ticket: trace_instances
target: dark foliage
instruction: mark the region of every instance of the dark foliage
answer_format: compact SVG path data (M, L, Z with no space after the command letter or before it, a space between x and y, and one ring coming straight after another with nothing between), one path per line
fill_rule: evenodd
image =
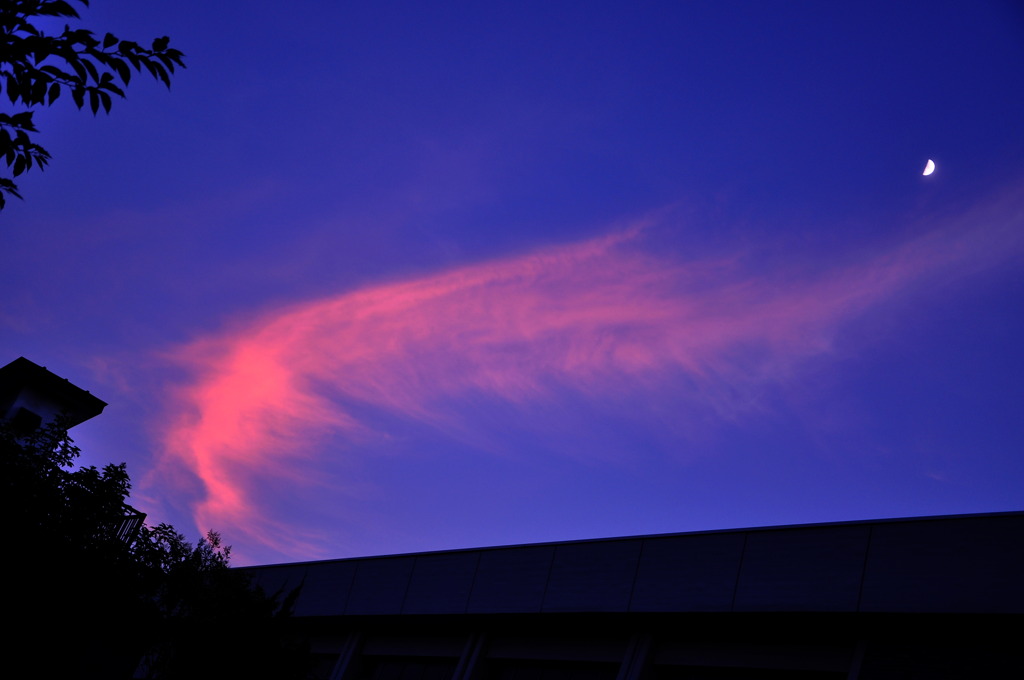
M252 587L245 573L229 568L230 548L212 531L194 546L168 524L146 527L126 504L131 484L124 465L73 468L79 452L60 425L51 425L21 438L0 424L0 506L10 528L8 557L9 591L7 602L9 649L40 677L95 678L129 678L134 674L154 678L305 677L307 654L292 638L290 612L292 597L268 596Z
M212 531L193 548L167 524L146 531L150 555L164 562L156 605L159 611L153 638L157 643L150 647L140 669L144 678L206 678L221 680L234 677L305 678L309 667L309 655L292 630L291 608L298 590L283 598L279 592L269 597L253 589L246 573L228 568L230 548L223 546L219 535Z
M78 109L88 107L95 116L101 108L109 114L113 96L124 97L123 87L128 85L134 72L146 72L170 88L170 78L176 67L184 67L182 52L169 47L169 38L161 37L151 41L149 48L106 32L102 38L91 31L66 25L60 35L47 35L37 25L43 17L79 19L79 14L69 2L62 0L3 0L0 4L0 92L13 106L29 110L11 114L0 113L0 153L15 178L33 167L44 169L51 155L41 146L32 141L32 134L38 132L33 121L33 108L53 105L63 93L68 93ZM0 211L5 206L5 193L21 198L13 179L0 177ZM87 6L89 0L72 0Z

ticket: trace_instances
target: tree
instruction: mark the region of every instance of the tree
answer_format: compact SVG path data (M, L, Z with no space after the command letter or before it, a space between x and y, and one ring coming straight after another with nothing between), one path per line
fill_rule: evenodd
M252 588L247 573L229 568L230 547L222 545L220 535L212 531L193 548L168 525L160 525L150 537L155 543L163 543L156 554L175 556L165 566L156 601L159 609L153 640L139 669L142 677L158 679L179 678L220 680L229 677L307 678L311 667L309 651L293 629L294 622L290 615L298 589L283 597L281 592L267 595Z
M66 0L4 0L0 5L0 92L16 107L30 110L9 114L0 112L0 153L15 178L33 167L43 169L51 159L48 151L33 141L32 134L38 132L33 119L33 108L53 105L65 91L80 110L87 105L95 116L101 108L110 113L112 96L125 97L122 87L128 85L134 72L145 71L168 86L176 67L184 68L183 53L169 46L169 37L155 38L147 49L136 42L121 39L108 32L101 38L87 29L72 29L67 24L59 35L47 35L37 25L43 17L80 19L77 10ZM0 211L6 203L5 193L21 198L13 178L0 177ZM89 0L72 0L87 6Z
M9 590L3 605L13 624L9 648L26 659L45 660L45 675L56 677L127 677L144 641L139 630L119 630L111 621L146 621L154 619L154 608L146 593L152 590L152 574L136 568L131 542L119 538L130 483L124 465L107 465L102 471L93 467L71 468L79 452L60 425L54 424L27 434L13 432L6 424L0 427L0 508L6 520L7 568L18 575L16 587ZM56 623L67 633L58 640L39 632L53 629Z
M0 503L5 517L10 518L9 538L24 551L30 548L32 557L74 556L87 562L99 561L110 564L132 559L132 542L123 529L125 523L138 525L142 517L125 503L130 490L130 481L124 464L110 464L100 470L93 466L73 469L73 463L80 453L58 421L27 433L14 432L6 423L0 427Z
M44 677L95 678L133 677L137 671L150 678L216 678L270 675L283 678L305 678L308 655L291 632L290 608L295 596L267 595L253 588L245 572L229 568L230 550L212 530L194 546L168 523L148 527L126 503L131 487L125 464L74 468L80 453L59 421L32 432L18 432L0 421L0 511L8 528L7 571L14 578L3 603L8 625L8 648Z

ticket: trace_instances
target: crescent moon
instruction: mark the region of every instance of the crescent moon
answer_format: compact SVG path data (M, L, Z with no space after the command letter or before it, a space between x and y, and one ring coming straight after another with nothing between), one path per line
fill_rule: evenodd
M923 176L928 176L932 174L935 170L935 164L933 160L929 159L928 158L925 168L923 172Z

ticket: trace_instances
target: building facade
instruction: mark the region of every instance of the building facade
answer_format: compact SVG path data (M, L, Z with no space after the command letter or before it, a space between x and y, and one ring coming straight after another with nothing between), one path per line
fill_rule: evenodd
M961 677L1024 677L1020 631L1024 616L1024 513L1013 512L687 533L359 558L249 568L257 583L270 593L301 587L293 611L318 660L318 677L340 680L481 680L615 680L801 678L806 680Z
M64 426L70 428L100 414L107 404L88 392L25 358L21 357L0 368L0 421L8 423L17 430L29 432L53 422L59 415L65 418Z

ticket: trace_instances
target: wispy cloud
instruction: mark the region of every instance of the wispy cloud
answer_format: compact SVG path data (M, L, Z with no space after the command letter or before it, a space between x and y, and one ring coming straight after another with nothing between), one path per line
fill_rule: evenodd
M287 525L262 504L259 488L270 483L302 489L317 483L318 440L331 436L334 456L357 455L360 441L380 435L367 412L375 411L434 427L455 436L472 425L463 421L457 404L480 395L513 403L535 403L569 392L595 400L627 390L643 390L680 374L701 394L730 393L790 375L804 358L829 352L838 330L876 304L924 284L987 268L1020 254L1021 202L1013 199L948 220L941 227L837 269L753 271L741 256L682 261L657 255L640 227L600 238L353 291L268 311L259 317L176 350L173 355L195 378L172 395L160 470L192 473L195 520L200 528L215 526L237 539L261 544L293 557L316 556L318 536ZM721 415L741 416L745 403L724 397L716 402Z

